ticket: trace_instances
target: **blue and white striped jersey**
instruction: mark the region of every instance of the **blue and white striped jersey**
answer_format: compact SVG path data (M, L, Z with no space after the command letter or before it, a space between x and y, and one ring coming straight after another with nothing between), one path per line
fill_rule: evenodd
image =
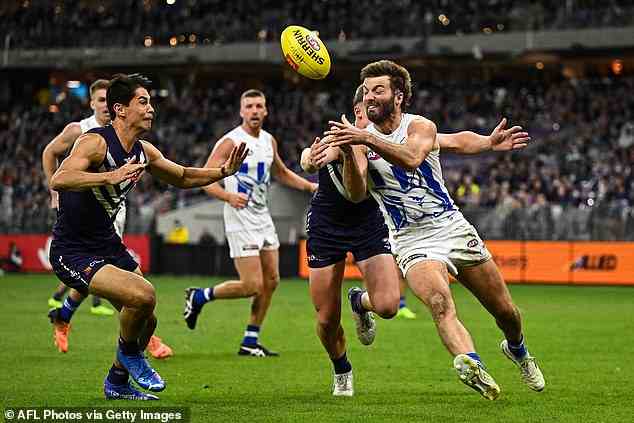
M439 149L432 150L420 166L412 172L389 163L372 150L368 148L368 187L371 194L376 200L384 216L390 232L397 233L406 228L414 227L425 222L430 217L437 217L449 211L458 210L444 185L439 155ZM408 128L411 122L422 117L414 114L403 114L399 127L392 134L384 134L377 130L373 124L369 125L366 129L373 134L380 137L388 142L402 144L406 142Z

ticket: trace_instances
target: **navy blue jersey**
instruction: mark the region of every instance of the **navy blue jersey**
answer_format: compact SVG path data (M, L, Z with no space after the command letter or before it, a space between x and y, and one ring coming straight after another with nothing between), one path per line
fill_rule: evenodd
M308 236L307 245L308 265L312 268L324 267L345 260L347 252L351 252L356 261L361 261L380 254L391 254L388 238L388 230L377 204L371 197L359 203L355 203L346 199L342 175L342 167L339 161L328 164L319 171L319 188L311 202L311 208L307 217L307 232Z
M95 187L82 191L60 191L57 221L53 229L53 241L57 247L69 251L107 253L111 250L118 249L122 241L115 231L113 222L119 209L124 204L126 195L134 188L135 182L128 180L118 184ZM106 142L107 147L103 162L99 165L88 170L92 172L110 172L122 166L136 157L136 163L148 163L141 142L137 140L129 152L125 151L113 127L109 125L104 127L91 129L88 133L95 133L103 137Z
M384 221L376 202L370 197L363 201L358 203L351 202L345 198L343 194L345 191L342 172L342 165L340 161L334 161L323 167L319 171L319 187L317 192L313 197L311 201L311 210L312 214L319 214L322 219L335 226L355 227L364 222L372 221L381 222L382 226Z

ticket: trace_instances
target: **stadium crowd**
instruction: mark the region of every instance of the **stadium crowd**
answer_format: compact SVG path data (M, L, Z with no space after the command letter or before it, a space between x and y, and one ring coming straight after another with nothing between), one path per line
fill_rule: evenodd
M4 40L9 33L11 46L23 48L119 46L143 46L147 36L152 38L151 45L169 45L174 36L174 43L197 44L231 43L239 41L278 40L282 27L300 22L311 28L319 28L323 39L365 39L384 37L421 37L432 33L452 34L505 31L599 27L632 25L634 6L631 0L538 0L529 2L516 0L471 0L462 2L446 0L421 1L407 0L388 2L377 0L352 1L348 0L279 2L267 0L257 2L242 0L228 2L220 0L141 0L132 2L121 0L63 0L54 2L39 0L22 0L0 4L0 19L3 23L0 35Z
M445 160L445 181L454 198L471 218L476 220L485 238L563 239L634 239L634 99L621 93L634 92L634 77L616 77L601 79L563 80L555 82L483 81L456 80L452 82L422 81L415 89L411 111L425 115L437 123L440 132L449 132L466 129L488 134L502 115L528 129L534 141L525 151L508 154L493 154L469 158L450 156ZM0 111L0 231L47 232L53 217L48 207L48 194L40 164L41 150L67 123L88 116L88 106L73 96L68 96L51 110L46 102L39 104L34 98L14 103L9 111ZM171 80L164 85L168 95L163 99L157 96L157 120L148 139L157 144L167 157L192 165L202 165L216 139L239 122L237 100L244 87L241 83L217 79L201 88L185 83L180 86ZM324 123L350 109L350 96L355 86L351 83L337 83L337 89L326 89L322 86L298 87L288 81L269 81L261 87L268 95L269 117L265 125L278 140L282 157L291 169L298 170L299 152L324 130ZM154 215L204 198L202 192L167 189L145 176L130 199L130 213L151 221Z

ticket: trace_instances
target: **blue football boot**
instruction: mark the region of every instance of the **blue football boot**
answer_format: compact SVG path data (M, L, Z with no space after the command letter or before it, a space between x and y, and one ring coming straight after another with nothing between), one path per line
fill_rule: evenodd
M119 347L117 353L117 359L121 364L129 373L132 378L141 388L156 392L164 391L165 387L165 383L160 376L149 364L141 352L133 355L124 355Z
M106 378L104 381L104 394L106 399L111 400L138 400L142 401L147 400L158 400L159 398L154 395L141 392L133 388L129 382L122 385L117 385L113 384Z

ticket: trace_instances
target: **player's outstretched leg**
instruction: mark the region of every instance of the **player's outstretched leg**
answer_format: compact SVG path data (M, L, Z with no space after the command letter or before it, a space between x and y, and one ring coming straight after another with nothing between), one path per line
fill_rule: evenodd
M345 266L345 262L342 261L320 268L310 268L310 294L316 311L317 325L317 334L322 344L326 350L333 365L334 370L332 392L333 396L353 396L354 394L352 366L348 360L346 352L346 342L343 328L341 324L341 288Z
M149 365L143 353L143 348L148 341L156 324L156 319L153 313L156 302L154 287L141 275L138 267L135 272L126 271L111 265L106 265L95 272L90 285L90 293L99 295L121 306L120 319L120 334L115 366L124 368L138 385L142 388L158 392L165 388L165 383L155 370Z
M513 301L507 286L504 281L499 270L493 260L489 260L479 265L466 268L460 270L460 280L476 297L496 320L497 325L503 332L505 337L500 346L504 355L516 364L520 371L521 380L531 389L535 391L542 391L545 386L545 381L542 373L534 357L530 355L524 343L524 337L522 331L521 315Z
M372 314L372 312L365 308L362 303L363 294L367 296L367 292L363 289L358 287L352 287L348 292L348 297L350 304L353 318L355 322L357 336L360 342L364 345L369 345L373 343L376 332L376 323Z
M499 396L501 390L495 381L487 371L480 357L475 350L473 342L469 333L458 318L456 309L449 286L447 267L445 263L434 260L425 260L415 263L407 272L406 277L413 292L428 308L436 325L440 338L447 349L454 357L453 365L456 370L461 381L478 392L486 399L493 400Z

